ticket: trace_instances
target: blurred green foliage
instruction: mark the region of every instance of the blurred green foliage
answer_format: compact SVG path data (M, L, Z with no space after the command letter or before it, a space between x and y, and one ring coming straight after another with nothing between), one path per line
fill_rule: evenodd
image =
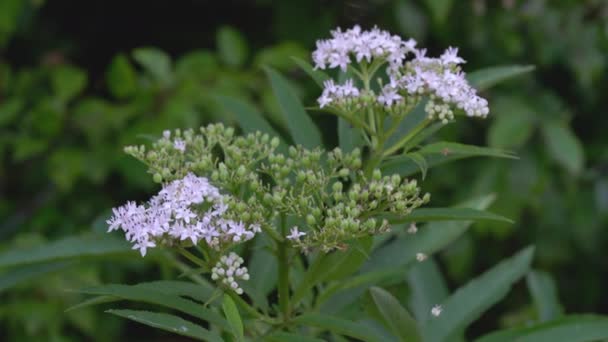
M91 19L92 13L61 11L70 5L34 0L2 0L0 8L0 249L7 246L42 246L48 240L87 230L105 231L103 220L108 209L127 199L143 198L154 189L142 166L122 154L122 147L159 135L165 128L196 127L209 121L233 122L232 113L220 104L222 96L236 97L262 111L278 131L288 130L261 66L269 65L294 79L306 80L290 56L306 59L316 39L335 26L376 25L416 39L428 47L459 46L470 71L486 66L515 63L536 65L535 72L484 93L489 99L492 115L484 123L456 123L442 132L447 139L514 150L520 157L518 161L494 159L455 163L431 170L424 189L433 193L433 202L439 206L493 191L499 195L490 210L516 220L516 225L481 223L441 255L440 266L448 273L449 284L458 284L526 244L536 244L536 267L550 272L556 280L556 291L566 311L607 312L608 296L603 290L608 284L601 274L608 266L602 247L608 242L608 155L605 134L608 123L603 117L608 89L608 3L601 0L549 0L456 1L452 0L298 1L271 2L263 0L224 4L204 15L195 33L151 24L116 36L113 31L93 37L84 24L83 33L70 31L73 15ZM157 272L158 266L121 264L68 265L70 272L50 272L42 282L25 282L10 291L0 285L0 328L13 340L110 340L124 333L124 323L92 310L65 315L62 310L82 298L63 290L120 279L125 283L146 272ZM529 318L533 314L516 293L500 313L489 315L480 331L499 325L508 326ZM188 13L209 6L207 2L157 4L152 13ZM104 2L121 23L120 16L135 12L147 17L147 7L140 4L124 9L119 2ZM306 104L312 104L319 92L309 81L295 84ZM90 40L114 40L116 47L91 48ZM323 117L315 118L322 128L337 124ZM322 139L329 145L337 144L337 137L327 135ZM152 40L140 30L171 39ZM103 324L104 334L95 334Z

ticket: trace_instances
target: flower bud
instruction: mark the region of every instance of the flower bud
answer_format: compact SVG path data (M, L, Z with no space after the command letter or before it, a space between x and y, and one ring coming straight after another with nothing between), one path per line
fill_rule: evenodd
M153 176L153 181L156 183L162 183L162 181L163 179L161 174L159 173L155 173Z

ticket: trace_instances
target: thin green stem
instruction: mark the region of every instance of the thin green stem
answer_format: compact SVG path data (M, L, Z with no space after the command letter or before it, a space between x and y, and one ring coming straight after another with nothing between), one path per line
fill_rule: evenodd
M178 250L182 256L183 256L195 264L203 268L208 268L207 262L204 260L199 258L184 248L182 247L178 247Z
M425 119L401 139L396 143L385 151L384 152L382 157L387 157L391 155L401 148L410 140L423 130L431 121L429 119Z
M288 242L284 239L278 243L278 291L279 307L285 322L289 320L290 316L289 279ZM287 234L286 218L284 214L281 214L280 219L280 229L283 239Z

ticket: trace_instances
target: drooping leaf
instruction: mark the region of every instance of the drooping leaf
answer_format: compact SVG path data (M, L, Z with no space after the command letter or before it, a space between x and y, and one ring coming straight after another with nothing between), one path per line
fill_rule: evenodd
M494 332L475 340L475 342L535 342L540 341L563 342L584 342L603 341L608 339L608 319L604 316L580 315L572 315L528 327L510 329Z
M384 289L377 287L372 287L370 290L371 295L377 309L381 314L383 319L393 333L398 336L400 341L407 342L411 341L412 342L421 341L421 336L417 324L404 307L401 306L397 299Z
M307 313L293 319L293 322L300 325L315 327L338 334L355 338L368 342L381 341L378 337L373 334L367 329L356 323L351 321L328 315L316 313Z
M558 299L556 286L554 280L548 273L542 271L534 270L526 276L527 285L530 292L539 316L540 322L550 321L562 315L563 311Z
M63 269L74 264L70 261L60 261L58 262L53 262L21 266L15 268L5 272L0 273L0 293L7 289L12 287L20 283Z
M469 73L467 78L470 84L479 91L484 91L502 82L532 71L536 68L531 65L509 65L507 66L497 66L486 68Z
M63 260L73 258L81 258L103 257L133 253L130 245L124 239L120 239L108 234L87 234L85 235L68 237L60 240L48 243L42 246L24 249L18 248L9 249L0 255L0 267L6 267L45 262Z
M424 341L449 341L451 337L462 332L466 327L477 319L483 312L491 307L506 295L513 284L521 278L528 272L534 251L534 247L529 247L519 252L515 256L503 261L485 273L469 282L454 293L442 304L442 313L436 317L429 318L423 328Z
M295 143L302 145L306 148L313 149L322 145L321 135L318 129L304 108L300 100L286 79L273 69L267 67L265 70L267 75L270 80L272 88L280 107L281 111L286 122L290 133Z
M327 74L319 70L315 70L309 63L297 57L291 57L294 62L308 75L312 78L319 87L323 88L323 82L331 78Z
M237 341L244 341L244 333L243 324L238 310L234 302L229 295L225 294L224 295L222 307L224 314L228 321L237 339Z
M468 220L479 221L481 220L513 223L513 221L504 217L490 212L471 208L418 208L408 215L401 217L397 217L392 215L386 216L391 223L421 222L434 221L452 221L461 220L470 221Z
M543 124L541 128L548 151L555 161L556 161L574 175L578 175L582 171L584 164L584 153L581 142L567 125L558 121L551 121Z
M153 312L148 311L130 310L112 309L105 312L115 315L152 327L195 339L203 341L215 341L222 342L223 340L219 335L191 322L170 314Z
M217 325L225 329L230 329L228 322L218 314L202 305L175 295L168 294L151 289L146 289L141 287L116 284L112 284L97 287L79 290L78 292L88 294L102 296L112 296L126 300L142 302L158 305L174 309Z

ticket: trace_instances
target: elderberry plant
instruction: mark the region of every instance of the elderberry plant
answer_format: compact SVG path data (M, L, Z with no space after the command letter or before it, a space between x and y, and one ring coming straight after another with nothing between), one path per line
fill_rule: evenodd
M330 149L312 145L305 139L320 134L281 76L272 70L267 70L287 119L293 121L289 128L295 144L290 146L260 117L256 117L258 132L242 124L243 135L220 123L194 129L166 131L154 144L128 147L124 151L142 162L162 189L145 204L130 202L113 210L108 231L122 230L127 240L145 257L149 250L159 250L201 288L174 283L166 289L134 285L84 291L167 306L205 321L202 326L169 314L129 310L112 310L114 314L169 331L202 340L292 340L304 336L338 340L338 335L377 342L391 335L403 341L458 339L463 327L475 318L458 314L459 307L443 297L417 313L415 321L388 291L372 286L369 298L363 295L370 286L394 282L410 262L429 263L431 255L455 239L475 219L504 220L499 216L479 210L488 206L490 198L473 201L463 208L428 208L431 197L412 176L412 163L424 173L432 162L431 155L459 153L461 157L480 155L512 157L506 152L454 143L425 144L428 138L459 115L484 118L489 114L488 104L469 83L461 67L465 62L452 47L436 58L428 57L426 50L417 48L414 39L406 40L377 28L367 31L357 26L345 31L333 30L329 39L318 41L312 56L314 66L298 60L298 64L322 87L317 109L338 116L341 140L350 140L350 144ZM529 266L531 255L530 248L490 272L512 272L502 278L501 286L517 281ZM374 308L349 314L335 298L341 294L342 302L365 304L370 297ZM414 222L451 220L448 235L441 228L418 228ZM451 320L441 321L445 315L456 315L465 322ZM223 293L222 316L216 298ZM192 302L182 297L203 300L204 304ZM504 291L490 297L497 301Z

